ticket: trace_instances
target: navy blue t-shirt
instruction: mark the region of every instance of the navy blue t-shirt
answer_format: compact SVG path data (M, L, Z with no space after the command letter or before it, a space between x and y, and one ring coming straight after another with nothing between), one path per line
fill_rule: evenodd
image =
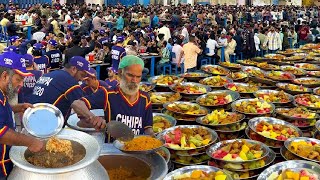
M109 42L109 38L108 37L104 37L98 40L101 45L105 44L103 43L108 43Z
M84 83L81 85L82 90L83 89L85 97L87 95L90 95L96 92L101 88L104 87L104 88L108 88L112 87L110 86L105 82L101 80L99 80L99 84L97 89L95 90L92 88L88 86Z
M117 79L111 80L108 78L104 81L110 86L113 87L115 87L119 85L119 81Z
M69 115L71 109L71 105L74 101L83 97L83 91L76 79L67 72L63 70L58 70L45 74L39 78L35 85L33 92L30 98L30 104L39 103L48 103L52 104L58 108L63 114L66 121Z
M0 138L10 129L15 131L15 122L14 122L12 109L9 103L7 98L4 94L0 88ZM11 171L13 167L13 164L9 158L9 153L11 146L4 144L0 144L1 161L4 164L0 166L1 171L0 172L0 178L8 176Z
M120 60L126 55L125 49L123 47L115 45L116 46L112 46L111 53L112 57L111 55L112 61L112 67L116 70L114 71L118 71L118 68Z
M62 64L62 54L60 50L50 50L52 51L48 51L46 54L46 55L49 59L50 66L51 70L55 70L60 69L60 68Z
M36 82L42 75L43 74L42 71L36 70L29 70L27 71L33 74L33 76L28 76L24 78L24 83L22 88L20 89L19 94L18 102L21 103L31 102L30 101L30 96L32 95L34 87L36 83Z
M135 135L140 135L145 133L145 129L152 127L153 123L152 109L149 95L145 92L139 90L138 96L136 101L132 103L126 98L122 92L119 87L110 89L102 88L95 93L91 95L81 98L86 104L89 109L104 109L107 121L115 120L123 123L127 125L131 128ZM107 142L110 142L110 137L108 137Z
M42 71L43 73L47 73L47 70L50 66L49 60L48 56L44 55L46 56L40 56L34 57L34 62L37 64L38 70Z

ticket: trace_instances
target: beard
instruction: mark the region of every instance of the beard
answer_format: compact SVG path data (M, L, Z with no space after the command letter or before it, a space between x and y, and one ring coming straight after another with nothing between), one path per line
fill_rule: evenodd
M132 96L132 95L136 95L138 93L139 89L139 85L138 83L134 83L130 82L131 83L126 82L122 77L120 80L120 85L119 85L121 90L126 94Z
M18 89L15 89L12 85L12 83L9 83L7 87L7 96L11 105L13 105L17 104L18 94Z

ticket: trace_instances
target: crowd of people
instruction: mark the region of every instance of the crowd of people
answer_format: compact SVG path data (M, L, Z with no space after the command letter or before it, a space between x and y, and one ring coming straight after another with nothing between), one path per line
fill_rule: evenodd
M75 4L63 5L56 3L52 5L44 4L38 4L26 9L20 9L16 4L0 5L0 16L1 34L8 37L8 46L0 46L1 53L0 58L0 149L2 156L2 169L0 179L5 179L12 167L8 154L11 145L18 145L27 146L31 151L38 152L43 146L43 142L14 131L15 127L12 112L21 113L27 108L32 107L36 103L49 103L59 108L67 120L72 109L83 119L83 123L87 126L102 130L106 125L106 121L116 120L125 123L134 131L136 135L145 134L153 135L152 126L152 111L150 99L148 94L139 90L139 83L148 76L148 68L150 63L147 58L139 58L148 52L158 54L156 61L157 74L162 74L165 66L170 65L180 67L181 71L193 72L199 69L201 59L209 57L214 58L216 63L220 61L229 61L232 55L239 59L252 57L300 46L306 43L320 43L319 7L271 6L252 7L248 6L204 5L182 5L167 7L159 5L150 5L146 7L139 5L128 7L118 5L113 7L109 6L92 4ZM103 66L99 80L96 70L90 67L87 55L94 56L95 61L103 62L108 66ZM20 26L21 21L32 24L32 39L26 39L26 29ZM105 109L105 121L88 110L93 109ZM9 106L9 101L13 99L18 95L18 104L14 103ZM107 142L112 140L108 135Z

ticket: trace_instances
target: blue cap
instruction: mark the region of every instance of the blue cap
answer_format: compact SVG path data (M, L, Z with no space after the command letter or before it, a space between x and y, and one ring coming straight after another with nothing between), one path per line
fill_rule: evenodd
M115 68L111 67L107 68L107 70L113 71L115 73L117 73L117 70Z
M97 73L95 69L94 68L90 68L89 72L88 70L87 73L87 77L97 77Z
M20 57L23 58L25 61L26 67L29 67L33 65L34 63L34 57L32 55L28 54L25 54Z
M33 74L27 71L26 68L25 60L22 58L20 57L22 56L14 52L4 52L0 57L0 66L5 67L11 69L12 69L18 74L24 76L32 76Z
M33 45L33 49L36 50L41 50L45 47L40 43L36 43Z
M23 39L18 36L11 36L10 39L11 44L12 43L18 40L19 40Z
M49 44L53 46L57 46L58 45L57 41L56 41L52 39L48 41L48 45Z
M104 29L102 29L98 32L103 35L104 34L106 33Z
M123 42L124 41L124 37L123 36L119 36L118 38L117 36L117 42Z
M75 66L78 69L82 71L86 71L88 73L91 68L90 69L90 65L89 63L84 57L78 56L74 56L70 59L69 63L71 66Z

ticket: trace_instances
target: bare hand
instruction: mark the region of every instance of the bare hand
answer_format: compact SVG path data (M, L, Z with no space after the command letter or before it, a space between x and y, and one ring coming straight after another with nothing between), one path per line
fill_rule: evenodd
M145 128L145 134L147 135L151 135L149 136L155 137L155 134L152 128L147 128L146 130Z
M14 113L24 113L25 110L29 108L33 108L33 105L29 103L20 103L22 104L18 104L14 106L12 106L12 109Z
M97 131L100 131L104 129L105 127L106 129L106 124L105 120L100 117L96 116L92 117L89 119L89 121Z
M38 152L41 151L44 147L44 142L39 140L35 138L34 137L31 143L28 148L30 151L36 153L34 152Z

